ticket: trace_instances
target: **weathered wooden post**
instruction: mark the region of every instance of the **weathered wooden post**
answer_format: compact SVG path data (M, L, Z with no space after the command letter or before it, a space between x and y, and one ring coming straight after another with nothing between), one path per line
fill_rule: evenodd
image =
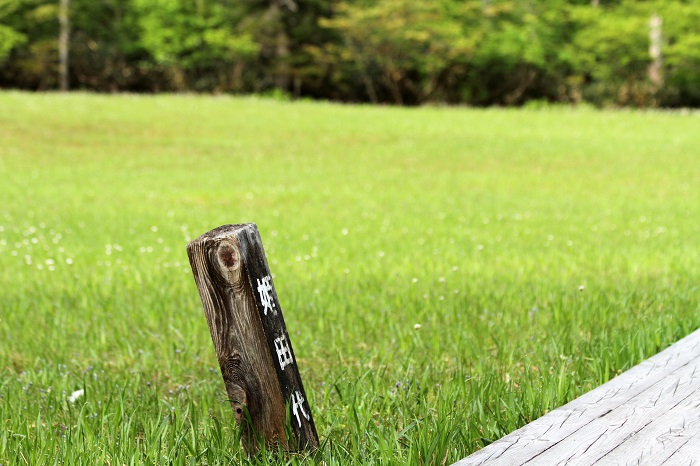
M319 441L279 302L276 294L258 230L254 223L222 226L207 233L188 244L187 251L213 341L228 396L237 423L241 429L243 446L248 454L256 453L262 441L269 448L280 448L287 451L315 450ZM291 421L291 435L295 438L289 438L285 429L288 417Z

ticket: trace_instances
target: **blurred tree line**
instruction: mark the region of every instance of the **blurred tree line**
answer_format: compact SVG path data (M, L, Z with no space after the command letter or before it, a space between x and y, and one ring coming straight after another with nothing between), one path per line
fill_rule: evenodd
M57 89L61 84L61 68L72 89L143 92L182 91L225 93L265 93L360 102L375 102L411 105L429 102L463 103L473 105L519 105L532 100L556 102L587 102L602 105L663 106L700 106L700 3L695 0L286 0L0 0L0 86L42 90Z

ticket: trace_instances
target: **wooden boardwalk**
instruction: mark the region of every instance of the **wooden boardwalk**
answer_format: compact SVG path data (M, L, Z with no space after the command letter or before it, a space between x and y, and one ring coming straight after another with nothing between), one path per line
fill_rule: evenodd
M481 465L495 466L612 465L700 465L700 329L672 346L596 389L534 421L453 465L458 466Z

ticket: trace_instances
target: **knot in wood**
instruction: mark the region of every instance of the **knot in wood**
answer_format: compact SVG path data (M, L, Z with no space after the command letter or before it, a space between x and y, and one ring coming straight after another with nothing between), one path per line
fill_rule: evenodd
M227 271L232 271L237 270L240 266L240 257L238 251L231 244L224 242L219 245L217 252L217 257L221 268Z
M235 422L240 425L244 417L245 410L247 409L247 395L245 391L241 386L237 385L233 385L229 390L229 400L232 406L234 413Z

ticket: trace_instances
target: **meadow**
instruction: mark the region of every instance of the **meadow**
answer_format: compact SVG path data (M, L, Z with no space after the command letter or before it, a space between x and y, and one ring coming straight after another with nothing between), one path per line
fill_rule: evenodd
M396 108L211 96L48 94L2 92L0 102L0 465L373 464L443 465L451 463L616 376L700 327L700 113L609 110L561 107L536 109ZM269 451L249 459L243 454L186 254L186 242L222 224L257 222L322 445L316 457L279 456Z

